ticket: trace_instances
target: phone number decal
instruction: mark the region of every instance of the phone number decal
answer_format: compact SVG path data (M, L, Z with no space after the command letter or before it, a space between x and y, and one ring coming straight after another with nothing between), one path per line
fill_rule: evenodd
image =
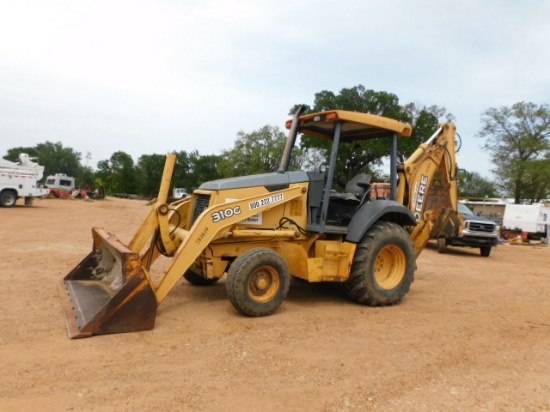
M284 200L284 195L282 194L279 194L268 197L252 202L249 203L250 210L253 210L266 205L278 202Z

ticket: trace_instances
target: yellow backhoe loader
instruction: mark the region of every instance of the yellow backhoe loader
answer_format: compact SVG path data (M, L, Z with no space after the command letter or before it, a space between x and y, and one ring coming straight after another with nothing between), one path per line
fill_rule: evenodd
M205 182L188 197L167 203L175 160L174 154L167 157L157 201L129 244L125 246L113 235L100 228L93 228L93 250L61 282L62 301L70 338L79 338L93 335L148 330L154 327L157 307L182 277L194 285L211 285L227 273L225 283L229 300L240 313L250 316L266 316L277 310L287 294L291 276L311 282L342 282L352 300L374 307L398 303L408 291L414 278L417 257L429 240L449 236L462 224L457 209L455 142L455 124L445 123L402 164L397 164L397 139L410 137L413 129L408 124L371 114L334 110L303 115L299 109L293 119L286 122L289 134L278 172ZM332 190L339 147L344 143L386 138L390 149L390 167L389 198L379 199L373 194L370 175L360 174L346 183L346 193L336 193ZM330 162L318 171L288 171L292 151L299 133L331 141ZM152 273L151 265L161 256L170 257L169 265L162 273Z

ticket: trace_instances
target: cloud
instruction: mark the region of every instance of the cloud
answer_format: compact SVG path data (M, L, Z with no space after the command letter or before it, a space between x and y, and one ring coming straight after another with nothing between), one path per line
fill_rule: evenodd
M162 153L172 150L199 150L201 154L215 154L232 147L238 131L252 132L267 124L282 127L290 107L297 103L312 103L315 93L324 90L337 91L360 84L368 88L395 93L401 101L443 106L454 115L465 144L459 158L461 167L489 175L488 157L480 151L481 140L475 137L482 110L527 100L543 104L550 92L546 72L550 59L546 42L550 35L547 20L550 2L530 1L529 6L511 1L416 1L394 0L361 2L348 0L332 3L305 0L288 3L273 0L179 1L84 1L60 0L48 2L21 0L0 4L0 133L5 149L23 145L32 146L45 140L58 141L82 153L93 152L93 164L122 149L137 159L141 154Z

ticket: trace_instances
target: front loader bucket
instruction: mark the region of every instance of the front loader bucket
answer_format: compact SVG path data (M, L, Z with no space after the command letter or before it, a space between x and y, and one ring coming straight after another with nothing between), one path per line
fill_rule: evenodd
M114 236L101 229L93 228L93 251L66 276L61 283L61 297L70 338L80 338L98 334L107 334L140 331L154 328L157 307L157 301L155 293L141 264L139 254L134 252L124 245Z

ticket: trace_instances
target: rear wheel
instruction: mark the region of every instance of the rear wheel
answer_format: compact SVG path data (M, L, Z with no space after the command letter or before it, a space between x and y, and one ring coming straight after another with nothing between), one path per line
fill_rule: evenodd
M383 306L398 303L409 290L414 278L414 273L416 269L416 255L412 240L407 232L400 226L391 222L376 222L365 235L357 247L351 270L350 277L344 285L350 297L359 303L371 306Z
M189 283L195 286L206 286L211 285L215 283L220 279L218 278L206 278L202 276L194 271L190 269L182 276L189 282Z
M484 246L480 247L480 252L481 256L485 257L489 257L489 256L491 252L491 247L489 246Z
M279 254L270 249L264 248L254 248L237 257L228 270L226 284L226 288L229 299L235 308L243 314L250 316L266 316L278 309L288 292L290 281L289 271L285 261Z
M4 190L0 195L0 206L5 207L11 207L15 206L17 199L17 193L12 190Z

